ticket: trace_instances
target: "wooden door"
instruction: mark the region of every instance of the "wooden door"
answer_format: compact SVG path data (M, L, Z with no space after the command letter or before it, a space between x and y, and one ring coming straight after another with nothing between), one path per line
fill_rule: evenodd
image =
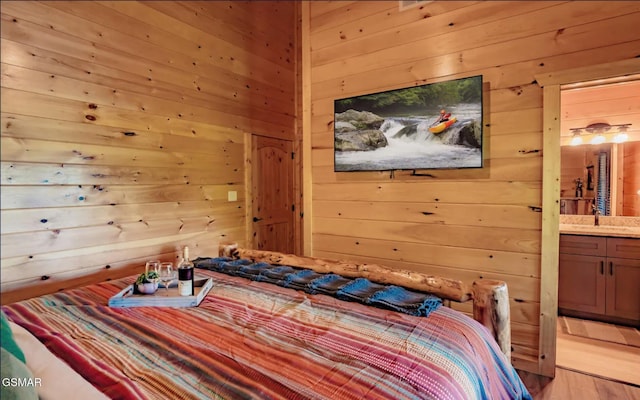
M559 261L559 276L558 307L562 309L572 310L600 314L605 314L605 288L606 284L605 279L605 257L587 256L568 254L560 254Z
M636 259L607 258L607 270L606 295L607 299L606 304L606 311L607 315L638 321L640 321L640 260Z
M294 179L293 145L291 141L253 135L252 144L252 215L253 248L261 250L277 251L287 253L294 253L294 218L295 210L293 178Z

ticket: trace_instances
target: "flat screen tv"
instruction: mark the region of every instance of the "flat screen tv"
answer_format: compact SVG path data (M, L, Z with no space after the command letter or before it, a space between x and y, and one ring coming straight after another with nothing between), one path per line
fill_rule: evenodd
M482 75L458 79L334 100L334 172L437 169L483 168L483 88Z

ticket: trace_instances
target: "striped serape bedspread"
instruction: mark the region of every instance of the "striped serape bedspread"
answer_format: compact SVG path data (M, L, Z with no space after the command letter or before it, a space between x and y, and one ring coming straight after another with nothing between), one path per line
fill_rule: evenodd
M109 308L107 300L135 280L135 276L35 298L1 307L9 318L29 331L88 381L112 399L465 399L530 399L529 395L518 376L486 329L470 317L446 307L439 307L427 317L413 316L319 294L314 295L289 288L206 270L198 270L197 275L214 277L214 286L199 306L191 308L140 307L130 308Z

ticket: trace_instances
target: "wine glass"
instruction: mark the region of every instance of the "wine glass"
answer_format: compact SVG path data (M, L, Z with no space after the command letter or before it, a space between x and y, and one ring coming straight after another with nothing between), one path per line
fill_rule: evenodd
M153 272L157 273L159 272L159 268L160 262L156 260L150 260L146 262L145 269L145 274L148 280L148 276L149 272Z
M158 268L158 273L160 281L162 282L168 293L170 284L176 277L176 272L173 268L173 264L170 262L161 262Z

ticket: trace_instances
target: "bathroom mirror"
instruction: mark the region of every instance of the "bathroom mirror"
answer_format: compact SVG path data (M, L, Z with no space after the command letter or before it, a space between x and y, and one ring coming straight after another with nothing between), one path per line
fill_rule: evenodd
M593 214L595 206L603 215L640 217L640 75L637 78L622 82L603 82L582 83L575 88L563 87L561 94L561 191L560 210L561 214Z
M637 200L640 196L637 192L640 188L637 183L640 173L640 141L617 144L613 143L605 143L597 145L586 144L574 146L561 146L561 214L574 214L583 215L592 214L595 205L602 215L629 216L640 216L640 211L637 207Z

